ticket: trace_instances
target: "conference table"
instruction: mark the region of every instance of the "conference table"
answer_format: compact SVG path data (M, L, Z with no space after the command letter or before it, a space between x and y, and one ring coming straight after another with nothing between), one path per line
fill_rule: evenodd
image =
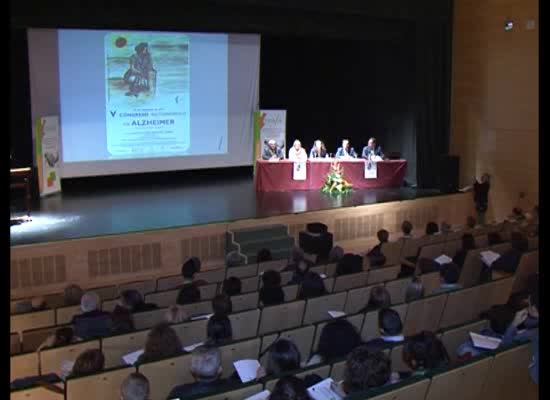
M258 192L275 192L301 190L320 190L324 183L325 179L331 168L331 159L307 160L306 165L306 180L294 180L294 162L287 160L272 161L257 159L256 164L255 187ZM352 160L338 160L344 171L344 178L353 185L353 189L391 188L400 187L404 179L407 164L406 160L386 160L377 162L377 178L365 179L365 160L361 159Z

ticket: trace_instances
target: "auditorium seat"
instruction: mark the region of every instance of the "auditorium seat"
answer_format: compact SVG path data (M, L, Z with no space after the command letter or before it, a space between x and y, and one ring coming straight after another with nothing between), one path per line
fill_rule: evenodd
M486 233L482 234L476 234L474 237L475 243L475 247L478 248L485 248L489 246L488 243L488 238Z
M302 369L298 372L292 375L296 376L296 377L304 380L306 376L315 374L324 379L328 378L330 374L331 366L327 364L327 365L318 366L314 366L307 368ZM275 386L281 377L288 374L285 374L269 380L265 383L265 389L272 392Z
M373 339L380 337L380 333L378 325L378 316L379 310L374 310L366 313L361 333L361 337L364 342L367 342ZM409 308L409 304L403 302L403 304L392 306L391 309L395 310L399 315L404 326L404 321L406 321L407 315L410 311Z
M11 315L10 318L10 333L20 333L26 330L28 330L53 326L55 325L55 309L49 309L51 310L38 311L21 314Z
M385 288L389 292L391 300L392 305L404 303L405 299L406 290L411 281L411 278L405 278L403 279L399 279L390 281L386 283Z
M115 299L119 296L118 291L118 286L114 285L100 287L89 289L86 290L92 291L98 294L98 295L102 301L111 300Z
M100 340L89 340L91 341L82 342L66 346L42 350L40 353L40 370L41 374L55 373L60 374L62 363L65 361L70 361L74 362L79 355L86 350L95 349L100 349Z
M400 260L401 253L403 246L403 241L400 240L392 242L387 242L382 244L381 249L382 254L385 256L386 260L384 266L390 266L399 264Z
M431 382L429 379L425 379L418 377L420 378L412 378L396 384L381 387L367 392L368 397L360 396L348 396L350 400L356 400L368 398L370 400L424 400Z
M490 325L487 320L480 320L444 330L441 339L448 353L452 363L456 362L458 357L456 351L461 344L467 341L470 337L469 332L479 333Z
M122 357L125 355L138 350L144 349L149 330L143 330L126 334L108 337L102 339L101 346L105 359L105 369L125 365Z
M91 375L75 378L69 378L66 382L66 400L121 400L120 388L124 380L129 375L135 371L135 367L124 367L122 368L114 369ZM151 387L155 386L156 382L151 382Z
M136 290L142 294L142 296L155 292L156 288L156 281L153 279L147 280L127 283L119 285L118 290L119 295L126 290Z
M538 250L539 248L539 236L535 237L528 238L528 249L529 251Z
M145 303L151 303L155 304L159 307L167 307L176 304L176 300L180 289L171 290L160 292L156 292L145 296Z
M260 352L264 354L260 361L265 369L268 355L268 347L272 345L276 340L285 339L292 341L299 349L302 361L306 361L310 358L310 353L315 334L315 326L311 325L301 327L281 332L278 334L274 334L266 335L262 337Z
M197 320L188 322L172 325L172 327L180 339L183 346L187 346L203 342L207 339L207 326L208 320L206 319Z
M440 273L436 271L437 272L433 272L425 274L420 275L420 279L425 291L425 296L428 296L432 294L434 290L435 290L440 287L441 282Z
M480 272L482 267L482 263L480 253L488 249L472 249L467 252L463 266L460 273L459 284L465 288L473 286L479 282L480 276Z
M346 301L344 312L349 315L354 314L358 312L366 306L370 298L370 292L374 286L363 287L349 290Z
M39 364L38 353L34 352L29 353L21 354L10 357L10 381L20 378L31 376L39 375Z
M515 273L514 284L512 289L512 293L515 293L525 291L529 288L527 286L529 277L539 272L539 250L534 250L523 254L521 258L517 269Z
M258 334L263 335L268 333L281 331L301 326L306 302L302 300L273 306L265 307L262 309Z
M457 240L450 240L446 242L445 242L442 253L452 258L456 255L457 251L461 248L462 244L461 240L459 239Z
M102 310L108 312L113 312L116 307L119 303L119 299L118 298L116 299L104 301L102 302L101 307Z
M334 293L345 291L355 288L362 287L366 285L368 276L368 272L362 272L358 273L340 276L335 279L334 287L332 291Z
M330 374L330 377L336 382L338 382L344 379L344 375L346 366L346 359L333 363Z
M61 384L55 384L61 391L61 393L40 386L32 387L32 388L13 391L10 394L10 400L65 400L63 389ZM69 398L65 399L69 400Z
M241 279L243 278L252 277L258 275L258 264L252 264L248 265L227 268L226 278L232 277L236 277Z
M453 367L434 372L426 398L426 400L467 400L490 399L496 399L499 397L480 397L485 380L488 375L489 370L494 364L491 356L477 357L471 361L453 368Z
M444 310L447 298L447 294L442 294L428 297L408 303L408 307L407 316L403 324L404 326L403 332L406 337L423 331L429 331L436 332L439 328L439 323Z
M220 283L225 279L226 271L225 267L221 267L223 268L214 269L206 271L202 271L198 272L194 275L193 280L196 281L203 280L209 283Z
M151 328L159 323L164 322L165 318L166 310L167 309L162 308L153 310L141 312L132 314L134 323L134 328L137 330L147 329ZM193 315L192 313L187 315Z
M282 287L284 294L284 298L285 302L288 302L295 301L297 298L299 287L299 285L288 285Z
M260 277L256 276L255 277L245 278L246 279L241 279L241 293L248 293L257 291L259 288L259 278Z
M356 328L358 333L360 333L362 329L365 318L365 313L359 313L361 314L349 315L343 318L346 320ZM318 323L316 326L315 338L314 336L312 351L315 352L318 347L321 334L323 329L326 325L333 321L325 321L327 322Z
M439 328L444 329L453 326L459 325L479 318L479 305L481 289L480 285L465 289L451 292L448 295L446 306L439 325Z
M313 272L317 273L320 275L324 275L328 276L327 271L327 266L325 265L321 265L317 266L314 266L310 268L310 271Z
M258 384L253 382L253 383L243 386L237 388L232 390L225 390L218 393L210 394L192 398L195 400L240 400L245 399L263 391L263 384Z
M331 318L327 311L343 311L345 305L347 293L345 292L338 293L311 299L307 301L303 322L304 325L323 321Z
M53 326L26 331L23 331L22 336L21 334L23 352L36 351L38 348L49 336L54 334L56 330L65 327L69 325L59 325L57 326Z
M191 354L185 354L179 356L139 365L138 371L147 377L150 383L150 398L154 400L166 399L174 386L195 382L190 371L191 358Z
M418 253L418 249L425 245L429 244L427 237L421 237L419 238L411 238L403 239L403 246L401 254L401 258L416 257Z
M257 359L258 357L260 346L260 338L256 338L243 341L231 343L220 347L222 362L222 378L229 378L234 372L233 362L245 359Z
M411 368L404 362L403 357L403 350L404 344L399 344L391 348L390 358L391 356L391 363L392 371L396 371L401 372L411 371Z
M232 308L233 312L238 312L257 308L259 300L259 292L255 291L256 292L247 293L235 296L231 296Z
M213 284L199 286L199 290L201 294L201 299L202 301L206 300L210 300L214 298L216 295L218 291L218 284L215 283Z
M156 292L166 291L175 289L184 284L184 279L182 275L172 275L174 276L162 277L157 279ZM208 282L208 280L202 279Z
M336 278L331 278L330 277L323 279L323 280L325 288L328 293L332 293L333 291L334 286L334 282Z
M481 291L482 293L479 297L478 311L480 312L488 310L492 305L508 303L514 282L514 277L510 277L497 280L481 285Z
M260 311L261 310L257 309L247 311L238 313L233 313L228 316L231 322L233 333L233 340L239 340L251 338L255 337L257 334L257 328L259 323L260 317Z
M400 271L401 267L398 265L394 266L391 266L374 269L369 270L368 277L368 285L372 285L374 284L381 283L396 279Z
M10 336L10 355L13 355L18 354L21 352L21 348L20 335L17 333L11 333Z
M485 399L514 400L534 400L538 399L538 386L531 381L528 369L532 359L532 345L529 343L522 343L503 348L497 350L492 364L487 376L480 398Z
M82 313L80 305L70 306L58 308L55 311L55 315L56 325L61 325L70 324L74 316Z
M264 273L265 271L272 270L280 271L284 269L288 264L288 260L286 259L282 259L278 260L275 260L263 262L258 265L257 273L260 274Z
M337 263L331 263L326 265L326 274L328 277L332 277L335 275L337 267Z
M423 258L434 259L443 254L443 253L445 246L445 242L442 242L438 243L427 245L422 246L419 254L418 259Z

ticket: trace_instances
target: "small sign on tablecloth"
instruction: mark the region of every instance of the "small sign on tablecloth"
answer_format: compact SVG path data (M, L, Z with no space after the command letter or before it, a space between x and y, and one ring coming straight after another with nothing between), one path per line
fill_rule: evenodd
M306 162L294 162L293 167L293 180L298 181L302 181L306 180L307 177Z
M377 163L374 161L369 160L365 162L365 179L376 179L377 177Z

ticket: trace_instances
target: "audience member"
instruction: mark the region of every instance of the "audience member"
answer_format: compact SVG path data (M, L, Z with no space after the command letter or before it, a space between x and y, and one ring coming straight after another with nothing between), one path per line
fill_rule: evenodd
M308 393L306 384L303 380L294 376L284 376L279 379L276 384L268 399L271 400L312 400Z
M402 238L410 238L414 237L412 235L413 226L411 222L407 220L403 221L401 226L401 230L403 234Z
M140 373L134 372L124 379L121 386L120 392L120 396L121 400L150 400L150 385L148 379L144 375Z
M428 222L426 226L425 235L428 236L436 234L440 233L439 232L439 228L436 222Z
M202 346L195 349L192 353L190 371L195 381L194 383L177 386L172 389L167 399L183 399L193 395L206 394L210 392L218 390L226 384L226 381L221 379L222 369L222 363L220 350L215 347L210 347Z
M460 268L455 264L453 263L443 264L440 271L440 275L441 283L440 287L434 290L432 294L438 294L452 291L461 289L463 287L458 283L460 276Z
M184 305L199 302L201 301L201 294L197 282L195 282L188 284L184 284L179 291L176 302L179 305Z
M294 264L290 264L282 271L293 271L292 277L289 284L301 284L306 274L309 270L314 264L304 258Z
M195 257L191 257L184 263L181 269L181 274L184 280L184 284L192 282L195 274L201 270L201 262L199 258Z
M296 370L301 367L301 357L299 349L292 340L284 339L279 339L271 345L267 354L266 372L265 370L266 375L278 375ZM264 376L258 376L258 378L262 378Z
M359 273L363 271L363 260L361 256L349 253L343 256L338 263L336 269L335 276L341 276L350 274Z
M235 267L241 265L245 262L238 251L232 251L227 254L226 259L226 264L227 268Z
M79 305L81 301L82 296L84 292L82 288L76 284L72 284L67 286L64 290L64 305L67 306L72 306Z
M424 331L406 339L403 349L403 360L411 369L413 373L400 372L401 379L411 376L423 376L431 370L438 368L447 367L450 363L450 359L446 349L442 342L432 332Z
M280 304L284 303L284 292L281 286L281 277L279 272L274 270L268 270L262 275L262 279L263 285L259 292L259 299L263 306L267 306Z
M381 351L377 352L370 352L366 346L359 346L350 353L346 361L343 383L341 387L346 395L366 391L370 389L383 386L391 382L391 377L392 373L391 366L391 360L386 354Z
M321 277L318 273L312 271L308 271L305 275L300 287L298 295L298 300L306 300L312 298L321 296L327 294L323 279Z
M389 232L384 229L377 231L377 236L379 243L375 246L367 253L367 257L369 262L369 266L372 268L380 267L384 265L386 261L386 257L382 252L382 247L384 243L388 243L389 237Z
M90 339L99 337L108 336L111 332L113 324L111 314L100 310L100 299L97 293L92 291L84 293L82 297L80 306L82 313L74 316L71 323L74 329L75 335L83 339Z
M391 299L390 294L387 290L382 284L378 286L374 287L371 291L369 300L367 304L360 312L367 312L380 309L381 308L389 307L391 304Z
M111 314L112 324L111 329L113 334L122 334L131 332L135 329L133 317L132 312L127 308L120 304L120 302L116 305Z
M522 254L528 250L528 241L526 237L520 233L514 231L511 235L511 249L506 252L499 257L496 261L494 261L490 267L490 270L494 270L499 271L510 273L515 273L520 261Z
M149 311L159 308L156 304L149 303L145 303L142 294L138 290L132 289L128 289L130 290L125 290L121 293L119 303L131 312L134 313Z
M220 314L215 314L209 318L207 325L207 346L220 346L226 344L232 340L233 336L231 321L226 314L218 313Z
M237 277L228 277L223 283L223 287L222 291L229 296L233 296L240 295L242 290L242 284L241 280Z
M75 362L70 375L72 377L77 377L91 374L100 372L104 369L105 359L103 353L98 349L91 349L85 351L78 356Z
M172 327L165 323L161 323L152 328L148 334L143 354L138 358L138 365L146 362L157 361L162 359L179 355L183 353L181 341Z
M273 260L272 254L270 250L266 248L262 248L262 249L258 251L256 259L257 263L261 263L271 261Z
M420 278L418 277L413 277L406 289L405 297L405 301L408 302L414 301L423 298L425 294L425 290Z
M328 258L328 263L331 264L337 263L342 259L344 255L344 251L342 247L338 246L335 246L330 250Z
M322 329L317 350L311 357L307 364L307 366L323 363L330 363L334 361L347 356L353 349L362 344L362 340L360 335L356 328L350 322L345 319L337 319L326 324Z
M372 339L365 344L370 351L375 352L383 350L394 346L403 343L404 337L402 332L403 328L402 322L398 312L390 308L384 308L378 311L378 326L380 334L379 338Z
M214 315L228 315L232 313L232 302L230 297L225 294L217 294L212 300L212 309Z
M169 307L166 312L165 317L165 322L169 324L176 324L181 323L187 320L189 317L187 313L183 307L176 304Z
M490 323L490 327L481 331L480 334L491 337L502 339L500 346L505 346L511 344L517 335L517 329L527 318L528 314L528 310L522 310L515 313L513 307L507 304L501 305L493 305L486 315ZM461 361L487 353L489 350L479 348L474 346L472 341L469 339L457 348L457 355Z
M467 233L463 235L461 240L462 244L460 249L458 250L453 258L453 262L462 269L468 251L472 250L476 248L475 239L471 233Z

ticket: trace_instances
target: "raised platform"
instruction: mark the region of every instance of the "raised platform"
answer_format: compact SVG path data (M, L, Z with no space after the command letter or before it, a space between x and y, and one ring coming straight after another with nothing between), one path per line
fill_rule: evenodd
M288 225L288 234L297 241L299 232L310 222L324 222L334 235L334 242L354 250L366 249L378 230L384 228L393 233L398 231L402 221L409 218L419 231L431 220L456 224L464 224L464 216L474 211L470 194L442 194L437 191L406 188L356 191L349 196L335 197L312 191L273 193L255 193L252 179L248 178L185 187L177 184L141 187L131 189L65 193L42 200L39 209L32 212L33 221L11 227L11 296L15 298L59 292L69 283L76 283L86 288L139 280L179 273L182 263L190 256L200 256L206 269L223 266L226 249L226 232L245 228L279 224Z

